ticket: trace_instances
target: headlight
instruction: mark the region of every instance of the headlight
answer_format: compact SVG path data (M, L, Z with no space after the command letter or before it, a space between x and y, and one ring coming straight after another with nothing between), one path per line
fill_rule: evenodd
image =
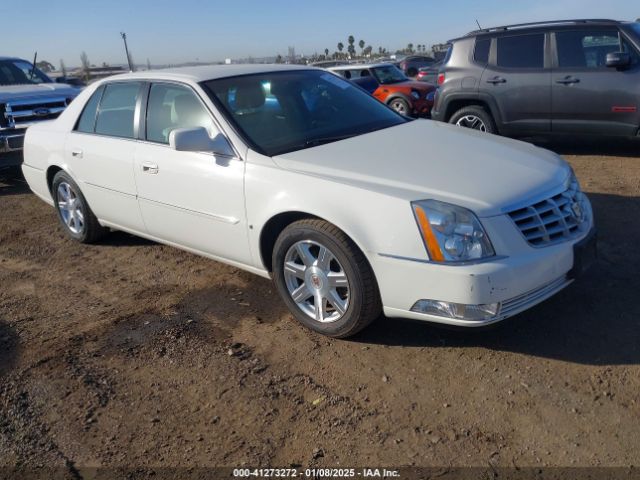
M477 217L469 210L461 207L433 200L425 200L412 203L413 210L429 256L432 261L444 263L471 261L493 256L495 253L488 237Z
M420 99L420 93L417 91L413 90L411 93L411 96L415 99L417 100Z

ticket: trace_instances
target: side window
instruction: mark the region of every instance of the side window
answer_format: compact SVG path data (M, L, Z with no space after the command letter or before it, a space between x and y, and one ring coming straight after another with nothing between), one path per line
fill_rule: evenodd
M617 52L621 51L621 46L619 36L617 30L599 30L593 31L584 30L580 31L568 31L556 32L556 39L558 58L558 66L561 68L606 68L606 57L608 53Z
M640 56L633 46L631 46L627 40L623 38L621 40L621 51L630 54L631 62L632 65L636 65L640 63Z
M533 68L540 69L544 68L544 34L527 34L529 35L506 36L497 38L497 66L505 68Z
M474 52L474 61L481 64L486 65L489 60L489 55L491 43L491 38L480 38L476 40Z
M182 128L205 127L211 137L217 131L209 113L194 93L188 88L176 85L158 83L151 86L147 107L146 128L146 140L154 142L169 144L169 133L176 128Z
M87 133L94 133L94 129L96 121L96 115L99 102L104 88L98 88L90 98L86 104L81 114L75 129L77 131Z
M125 138L134 138L134 116L137 97L140 89L140 82L132 82L130 83L114 83L106 85L98 111L96 122L95 132L99 134Z

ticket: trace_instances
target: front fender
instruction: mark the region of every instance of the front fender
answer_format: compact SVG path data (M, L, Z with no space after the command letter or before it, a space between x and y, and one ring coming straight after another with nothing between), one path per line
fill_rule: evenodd
M409 201L389 193L379 193L365 184L347 183L306 173L284 169L264 161L251 161L257 156L267 159L254 152L250 152L245 175L245 193L250 245L255 268L265 269L260 253L260 238L265 225L276 215L289 212L300 212L323 219L335 225L351 238L373 265L373 260L380 254L404 256L427 260L426 252L418 231Z

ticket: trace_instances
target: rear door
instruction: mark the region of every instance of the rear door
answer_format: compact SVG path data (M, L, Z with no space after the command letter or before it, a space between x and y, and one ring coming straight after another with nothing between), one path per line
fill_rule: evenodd
M138 125L136 120L140 110L139 100L143 83L134 81L111 82L99 88L87 102L75 128L67 137L65 150L66 162L74 178L80 182L81 189L93 211L99 219L117 227L141 233L145 230L136 199L137 192L133 167L137 143L136 138Z
M507 34L496 37L492 42L489 63L483 72L479 87L480 97L488 96L494 100L500 116L501 133L511 134L538 133L549 132L551 127L551 71L548 57L545 53L548 49L548 36L544 33L528 33L524 34Z
M235 156L222 156L207 152L183 152L172 149L169 145L169 135L172 130L178 128L205 127L212 138L220 131L207 108L197 93L189 86L184 84L156 82L151 84L145 95L146 113L141 121L140 140L135 157L135 177L137 185L139 203L148 232L159 239L221 258L247 264L251 263L244 206L244 162Z
M637 104L640 93L640 65L639 56L635 49L620 33L614 26L555 31L552 41L555 53L552 88L552 128L554 132L569 133L585 133L621 135L635 135L640 124ZM608 53L624 51L631 54L632 63L630 67L621 70L606 67L606 57Z

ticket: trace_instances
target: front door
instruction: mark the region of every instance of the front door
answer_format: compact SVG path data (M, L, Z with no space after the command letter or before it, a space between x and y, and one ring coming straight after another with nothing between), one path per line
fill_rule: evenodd
M510 134L543 133L550 131L551 101L551 74L545 58L546 35L542 32L532 34L518 34L499 36L494 40L488 64L482 75L479 88L480 97L488 96L496 101L501 120L501 133Z
M623 38L615 27L557 31L555 35L555 41L557 56L552 76L552 128L554 132L623 135L634 136L640 124L640 116L638 112L640 66L639 56L633 47ZM607 53L625 51L631 54L632 63L629 67L621 70L605 66Z
M173 150L169 145L169 134L174 128L205 127L213 138L218 132L210 113L193 89L184 85L168 83L154 83L149 88L143 139L139 144L135 156L135 175L138 191L138 200L148 232L158 239L217 257L246 264L251 263L244 206L244 162L235 157L217 156L210 153L184 152Z

